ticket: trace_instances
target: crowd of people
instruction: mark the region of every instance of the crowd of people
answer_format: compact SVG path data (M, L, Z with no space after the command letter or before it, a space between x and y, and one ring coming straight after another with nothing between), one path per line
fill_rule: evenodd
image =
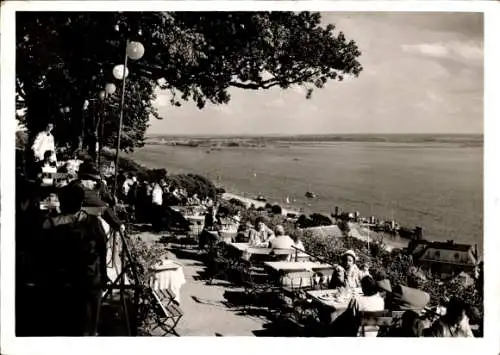
M107 273L107 247L111 231L125 231L124 219L116 213L114 207L120 204L128 205L126 217L140 223L150 223L156 232L177 228L187 231L191 224L174 206L190 209L200 215L204 215L203 231L199 236L199 249L218 241L217 234L229 225L236 226L236 231L230 242L248 243L250 247L263 247L290 251L290 261L297 251L305 251L304 246L297 234L289 236L280 224L272 230L260 216L252 226L242 222L241 212L231 214L210 197L190 193L181 186L169 183L165 175L150 180L139 178L131 173L118 174L115 194L110 193L109 185L114 182L113 176L104 177L90 156L76 153L57 161L52 133L53 125L49 124L36 138L32 148L34 158L28 172L17 176L16 245L19 258L17 291L18 335L47 335L70 336L97 334L102 293L110 283ZM342 255L340 264L336 266L327 287L346 294L359 288L363 292L353 296L345 316L352 320L358 312L373 312L387 310L404 311L400 326L390 331L389 336L406 337L474 337L469 322L470 311L461 300L453 298L446 301L444 314L436 314L432 323L426 322L420 315L430 301L430 295L420 290L402 285L392 285L388 279L378 275L371 275L368 263L358 267L356 252L349 250ZM347 336L352 329L340 320L331 333ZM366 336L375 336L380 332L376 326L365 331ZM31 306L33 297L41 301L44 307ZM54 178L55 173L63 173L64 179Z
M16 251L18 256L16 302L17 334L36 336L73 336L97 334L102 294L110 284L107 272L108 245L113 231L125 231L125 220L129 217L151 223L158 230L163 230L175 224L183 228L190 228L188 222L168 207L174 205L195 205L202 202L196 194L190 195L183 188L167 185L164 178L153 181L139 181L131 174L120 174L115 195L109 191L115 179L112 175L104 176L88 154L77 152L70 154L61 151L56 155L52 124L48 124L46 128L36 136L30 150L32 154L24 167L18 166L16 180ZM121 215L116 207L124 204L132 209ZM210 205L212 200L204 199L204 203Z
M354 251L348 249L342 256L340 265L335 265L333 274L327 288L337 290L341 294L348 294L351 298L347 310L340 319L334 322L332 333L342 336L356 336L360 325L353 321L360 312L381 312L386 310L403 312L399 325L390 329L384 336L397 337L475 337L469 322L469 316L473 311L463 301L453 297L445 302L442 314L430 310L427 306L430 301L430 295L421 290L403 285L391 285L390 281L382 275L371 275L369 271L361 269L356 265L357 257ZM379 336L379 327L370 325L364 332L364 336ZM361 294L350 294L350 291L361 289ZM322 316L330 317L329 313Z

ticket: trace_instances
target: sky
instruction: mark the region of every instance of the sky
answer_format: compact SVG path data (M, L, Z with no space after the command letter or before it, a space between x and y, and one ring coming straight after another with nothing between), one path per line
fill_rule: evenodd
M305 99L305 89L297 86L287 90L275 89L256 91L230 89L232 100L226 105L208 105L201 111L193 103L186 103L180 108L170 106L167 94L160 93L155 104L164 120L152 119L147 134L198 135L231 135L380 133L483 133L483 90L484 84L483 13L401 13L379 12L365 13L328 12L322 14L322 22L333 24L349 38L355 40L362 54L359 60L364 69L358 78L328 82L325 88L315 90L310 100Z

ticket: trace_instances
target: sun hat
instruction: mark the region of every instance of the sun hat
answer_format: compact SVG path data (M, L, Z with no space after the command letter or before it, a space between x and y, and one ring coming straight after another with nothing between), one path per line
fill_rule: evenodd
M391 284L389 279L384 279L382 280L376 281L377 286L383 291L390 293L392 292L392 289Z
M346 251L342 254L342 258L344 258L348 256L350 256L355 260L353 261L357 261L357 257L354 251L352 250L348 250Z
M394 287L392 294L393 304L400 310L408 310L421 311L426 307L430 300L430 296L428 293L421 290L401 285L398 285Z

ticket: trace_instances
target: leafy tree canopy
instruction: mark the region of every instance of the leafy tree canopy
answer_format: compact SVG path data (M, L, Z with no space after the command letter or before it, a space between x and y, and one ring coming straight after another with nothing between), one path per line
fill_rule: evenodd
M268 89L274 87L286 89L293 85L304 85L307 89L307 98L311 97L313 88L321 88L330 80L342 80L345 75L358 76L362 69L358 59L361 54L355 42L347 40L342 32L336 32L333 25L322 25L320 13L263 12L87 12L18 12L16 22L17 55L16 60L16 76L18 107L26 106L27 114L21 119L32 135L50 120L56 123L56 138L59 143L75 144L83 128L93 133L98 122L104 122L103 142L111 146L115 145L121 85L112 75L113 66L124 62L126 39L140 41L145 47L144 57L137 61L129 61L124 118L122 148L127 150L143 144L144 134L151 116L161 118L153 105L158 88L167 91L172 105L177 106L192 99L201 110L206 103L225 104L230 101L229 89L233 87L251 90ZM103 103L96 100L98 92L110 81L117 85L116 93ZM69 112L61 112L61 106L70 108ZM84 109L85 100L91 101L88 108Z

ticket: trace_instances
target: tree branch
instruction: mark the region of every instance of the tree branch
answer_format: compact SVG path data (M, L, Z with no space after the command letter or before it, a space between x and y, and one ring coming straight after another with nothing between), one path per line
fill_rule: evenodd
M284 76L282 80L277 77L264 81L260 83L245 83L234 81L229 82L229 85L235 87L245 89L257 90L262 89L268 89L274 86L279 85L284 82L288 85L297 84L304 81L309 79L314 76L320 73L320 70L318 70L313 72L291 80L287 80Z

